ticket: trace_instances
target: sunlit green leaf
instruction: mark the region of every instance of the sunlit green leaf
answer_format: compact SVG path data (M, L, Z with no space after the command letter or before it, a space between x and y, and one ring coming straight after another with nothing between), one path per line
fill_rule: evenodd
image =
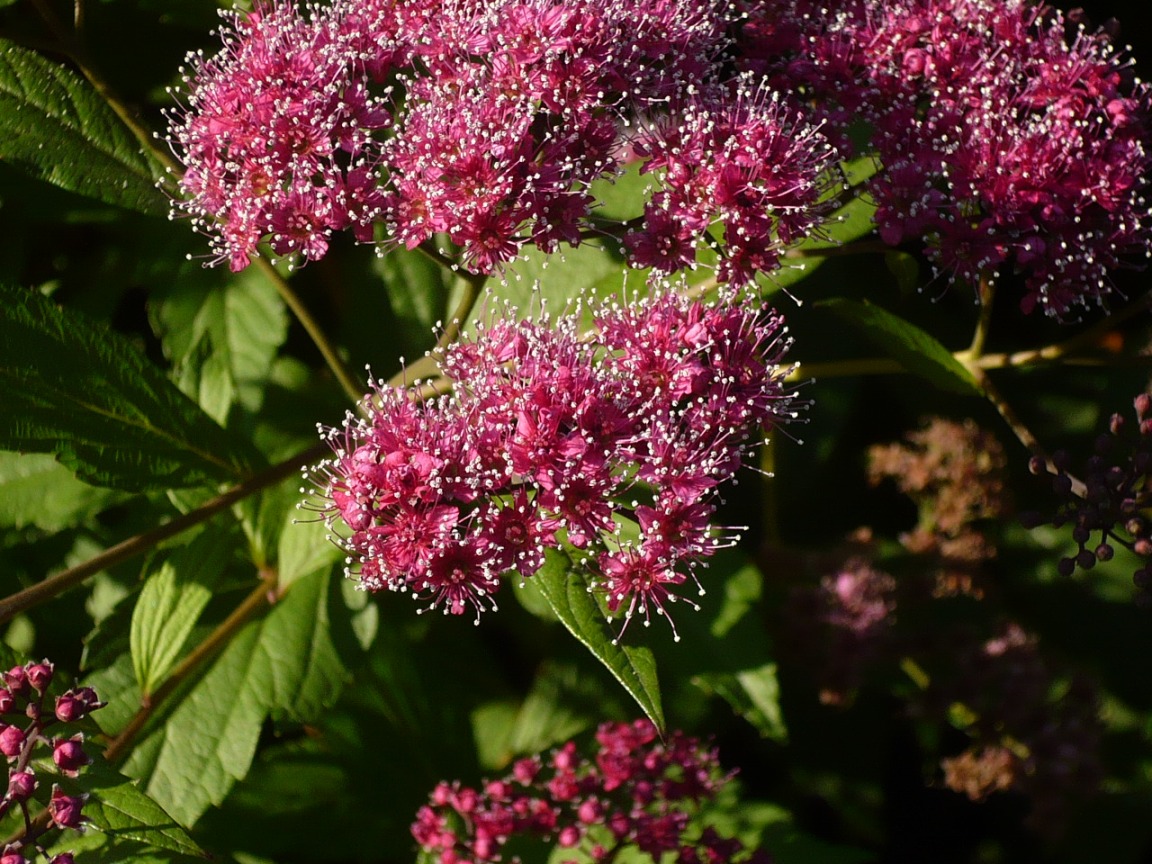
M873 219L877 206L865 195L858 195L833 212L822 226L818 234L796 245L790 255L785 258L780 269L772 273L767 279L767 284L786 288L806 278L825 263L827 256L820 254L821 250L834 250L870 234L874 227Z
M72 191L104 202L162 217L168 210L167 200L153 185L156 173L130 132L93 87L70 70L9 41L0 39L0 159L44 180Z
M970 371L962 364L938 341L925 331L872 303L844 298L834 298L817 303L817 308L827 309L856 328L878 348L896 360L908 371L924 378L939 388L964 395L980 395L980 389Z
M693 679L701 686L727 701L735 711L765 736L780 741L787 739L787 731L779 702L779 685L776 674L776 663L768 663L758 668L732 673L706 673Z
M598 605L589 593L586 582L565 554L550 549L545 566L533 578L563 624L614 676L659 729L665 726L655 660L647 647L618 644Z
M67 469L48 454L0 452L0 525L18 528L33 525L46 531L57 531L82 522L124 496L110 490L97 488L80 481Z
M201 677L172 696L172 704L144 731L124 767L125 772L142 780L143 788L181 824L190 827L209 806L220 804L236 781L248 774L264 721L271 714L301 720L312 719L338 696L347 674L333 641L334 626L329 618L331 568L322 569L297 580L266 615L243 626ZM120 699L131 699L128 693L119 692ZM115 682L108 679L109 689L115 691ZM98 717L102 724L109 718Z
M146 695L162 682L176 660L202 612L208 603L224 569L230 549L229 539L216 529L209 528L188 545L169 557L145 581L133 613L130 637L131 650L137 682Z
M188 486L242 477L258 459L247 445L232 438L152 365L128 340L75 312L62 309L37 292L0 286L0 405L0 448L52 453L86 482L136 491Z
M78 784L91 795L84 807L84 817L91 827L113 839L134 841L152 849L166 850L188 856L208 857L184 830L159 804L138 788L136 783L121 775L99 759L86 768Z
M257 268L226 277L197 268L165 289L151 307L158 331L169 359L175 364L176 381L218 422L224 422L234 401L251 413L260 409L274 356L287 336L288 321L284 306L272 284Z

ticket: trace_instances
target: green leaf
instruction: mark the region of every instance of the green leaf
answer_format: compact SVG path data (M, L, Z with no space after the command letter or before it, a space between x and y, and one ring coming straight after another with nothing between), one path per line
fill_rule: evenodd
M110 490L93 487L78 480L52 457L46 454L0 452L0 526L20 528L33 525L45 531L54 532L82 523L124 496Z
M136 680L144 694L150 694L162 682L181 652L183 646L208 602L227 562L230 545L220 532L210 527L189 544L167 559L145 582L133 612L130 634L130 643Z
M593 214L594 218L625 222L643 216L646 202L651 199L656 183L654 174L641 174L642 162L634 161L625 166L618 176L596 179L590 186L589 190L596 202Z
M286 587L304 575L343 561L346 553L328 538L329 529L325 521L295 521L301 514L293 505L284 518L287 523L280 532L277 558L280 584ZM294 498L301 497L297 491Z
M648 648L616 644L615 639L598 605L589 592L584 579L579 576L568 556L561 552L549 550L545 566L532 577L562 623L614 676L658 728L663 730L665 725L654 656Z
M843 298L834 298L816 303L817 308L827 309L854 326L878 348L897 360L907 371L919 375L941 389L965 395L980 395L980 388L970 371L961 363L936 339L918 327L867 301L859 301Z
M91 826L112 838L137 842L154 849L207 858L208 856L159 804L139 789L136 783L122 776L100 759L96 759L79 778L79 786L92 794L84 807L84 816Z
M874 227L873 219L876 209L874 202L862 195L858 195L832 213L821 227L820 236L811 237L793 247L799 253L806 253L809 257L785 259L780 269L769 275L768 284L781 288L786 288L804 279L825 263L828 257L819 255L820 250L835 249L870 234Z
M390 250L384 255L375 259L374 268L383 281L390 309L397 322L396 332L389 337L396 342L397 355L404 354L408 360L415 360L436 341L432 330L448 315L449 290L453 277L445 269L418 250L409 250L401 246ZM352 316L355 320L348 325L354 328L369 328L374 331L371 338L379 340L378 321Z
M347 674L334 645L330 619L331 567L298 579L262 620L250 622L234 635L203 676L173 696L165 712L147 727L125 765L125 772L142 780L145 790L183 825L191 826L208 807L220 804L237 781L249 772L264 721L271 714L310 722L339 695Z
M269 280L256 268L222 278L219 272L198 268L165 289L150 309L167 357L174 363L176 382L218 422L224 422L234 402L253 414L260 409L270 368L278 350L287 337L288 319L282 302Z
M492 285L492 293L497 299L509 301L522 317L533 316L542 306L553 316L560 314L578 298L603 297L620 293L626 283L634 296L642 296L647 291L643 276L627 267L620 256L598 245L586 243L574 248L565 247L553 254L546 254L533 247L525 247L518 258L507 266L501 282ZM486 314L482 305L473 316ZM488 314L499 307L491 304Z
M788 735L779 701L780 695L775 663L769 663L757 668L734 673L709 673L697 676L692 680L707 691L719 696L729 703L733 709L764 736L777 741L785 741Z
M79 194L151 215L164 216L168 210L167 200L154 186L155 172L133 136L93 87L71 71L9 41L0 39L0 159L38 178Z
M266 619L261 636L261 650L267 652L273 687L271 708L277 713L302 722L312 721L339 696L347 679L347 673L336 647L330 609L346 609L339 596L339 586L333 583L333 567L326 562L321 568L294 581L284 597L280 600Z
M905 296L910 295L917 289L920 283L920 267L916 258L909 253L896 250L886 252L884 258L886 266L896 279L897 287L901 294Z
M0 448L53 453L85 482L140 492L242 478L260 458L246 444L234 440L174 385L125 338L75 312L62 309L37 292L0 286L0 404L4 405L0 427Z

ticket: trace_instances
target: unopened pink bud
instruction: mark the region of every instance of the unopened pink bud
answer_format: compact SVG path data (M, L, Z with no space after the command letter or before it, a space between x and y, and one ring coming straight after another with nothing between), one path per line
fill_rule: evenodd
M0 864L27 864L27 859L22 855L18 853L8 853L0 857Z
M0 714L7 713L13 711L15 707L15 700L9 690L5 688L0 688Z
M540 764L538 760L534 758L526 758L517 761L513 767L513 775L517 781L523 785L529 785L532 783L540 769Z
M94 710L103 706L94 690L89 687L83 687L68 691L56 699L55 715L61 722L68 723L78 721Z
M20 728L11 725L4 728L0 735L0 751L6 756L10 758L16 757L21 751L26 739L25 733Z
M83 797L71 796L64 793L58 786L54 786L48 808L52 821L58 826L64 828L75 828L80 825L82 818Z
M22 666L17 666L2 674L7 688L13 696L22 696L27 694L29 688L29 684L26 669Z
M28 799L33 793L38 785L35 774L30 771L13 772L9 779L8 796L17 801L23 801Z
M66 774L73 776L83 767L91 763L91 759L85 752L82 746L82 738L78 737L61 741L55 746L53 753L53 762Z
M589 799L582 803L578 809L577 814L579 821L586 825L596 824L601 818L603 814L603 809L599 802L594 799Z
M51 682L54 671L54 665L48 659L36 664L30 664L27 668L28 681L37 692L42 693L45 691Z
M72 852L66 852L56 855L50 859L50 864L74 864L74 857Z

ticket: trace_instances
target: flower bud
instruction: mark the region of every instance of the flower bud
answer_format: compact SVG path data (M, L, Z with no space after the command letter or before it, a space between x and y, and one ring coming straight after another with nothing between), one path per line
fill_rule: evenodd
M74 857L72 852L65 852L54 856L50 860L50 864L74 864Z
M537 759L529 757L517 761L513 767L513 775L518 782L524 785L528 785L532 783L539 771L541 766Z
M18 727L13 725L9 725L0 732L0 751L6 756L10 758L16 757L21 751L26 739L25 733Z
M29 684L26 669L20 665L2 674L7 688L13 696L22 696L27 695Z
M51 682L54 671L54 664L46 659L38 663L27 666L27 674L28 680L31 685L37 692L42 693L45 691Z
M12 772L9 779L8 796L17 801L27 800L33 793L38 785L35 774L30 771Z
M95 691L89 687L81 687L69 691L56 699L55 715L61 722L70 723L80 720L92 711L102 707L104 703L100 702Z
M92 760L85 752L82 746L83 736L77 736L71 739L59 741L56 745L53 752L53 761L66 775L73 776L83 767L89 764Z
M64 828L76 828L81 824L82 816L83 798L78 796L69 796L62 791L59 786L54 786L48 808L52 821L58 826Z
M0 714L8 713L14 710L15 706L15 700L9 690L5 688L0 688Z
M0 856L0 864L27 864L27 859L22 854L16 853L8 853Z

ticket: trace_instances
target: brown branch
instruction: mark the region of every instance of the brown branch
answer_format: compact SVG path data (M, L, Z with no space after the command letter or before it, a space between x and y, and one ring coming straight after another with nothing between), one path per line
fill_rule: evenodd
M203 522L241 500L292 475L302 467L328 453L328 444L320 443L248 479L196 509L168 521L147 532L128 538L80 564L47 578L36 584L0 600L0 624L6 623L16 615L55 597L94 574L152 548L167 539L177 535Z

